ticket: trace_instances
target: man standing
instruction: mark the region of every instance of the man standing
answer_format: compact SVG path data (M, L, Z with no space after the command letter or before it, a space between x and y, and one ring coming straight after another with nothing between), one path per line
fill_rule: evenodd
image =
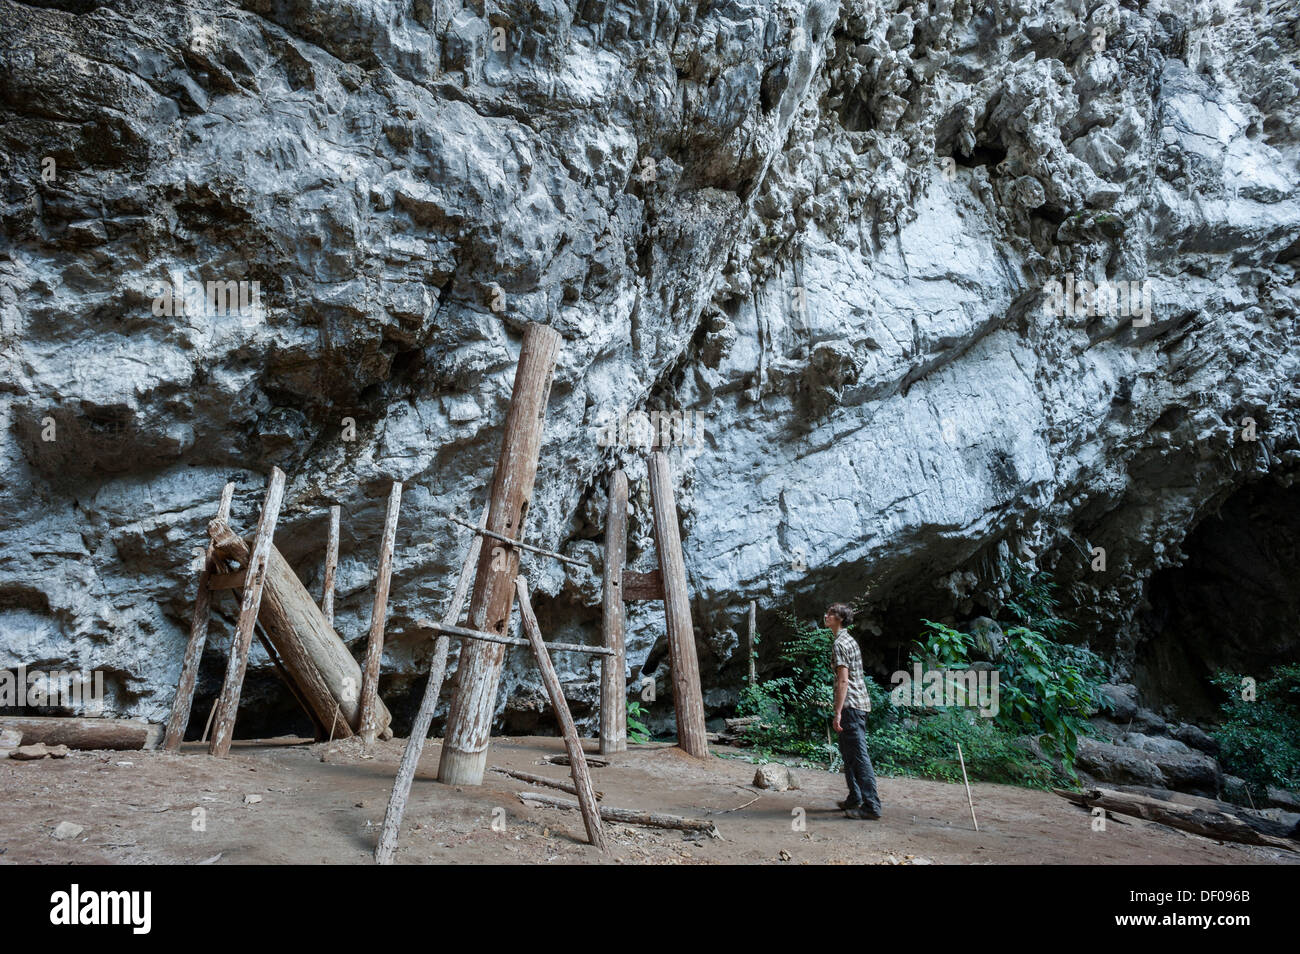
M848 818L873 820L880 818L881 808L874 772L865 743L866 717L870 709L870 698L865 684L860 650L855 640L844 627L852 623L853 612L845 603L835 603L826 610L824 621L834 636L833 663L835 670L834 715L833 727L839 735L839 744L849 791L848 798L838 803Z

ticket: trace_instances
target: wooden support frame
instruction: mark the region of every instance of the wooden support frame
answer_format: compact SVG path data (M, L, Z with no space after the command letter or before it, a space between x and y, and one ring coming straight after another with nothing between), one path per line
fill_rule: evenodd
M626 560L628 483L625 473L620 469L612 474L609 482L605 538L605 555L602 585L602 634L604 647L612 654L601 659L601 678L599 724L600 754L610 754L626 750L626 706L625 619L624 601L627 597L624 582L627 576L624 566Z
M541 675L562 730L571 764L572 776L577 792L580 808L590 843L602 852L607 851L601 820L601 814L594 792L583 749L557 674L548 653L535 615L531 606L526 579L521 574L515 581L522 623L537 662Z
M233 738L234 725L251 643L260 605L267 563L285 489L285 474L277 467L273 467L268 489L247 568L247 577L223 686L216 703L213 732L208 751L210 755L223 756L228 754Z
M572 558L551 550L528 544L516 539L478 527L453 515L448 515L447 520L472 530L477 534L499 541L513 547L546 556L564 563L586 569L587 564L580 560Z
M361 687L359 735L367 745L374 743L378 730L376 715L377 688L384 641L384 632L391 579L393 556L403 483L395 480L390 491L376 577L376 587Z
M500 451L489 495L489 517L486 529L519 540L533 495L544 417L562 337L553 328L534 323L527 326L520 353ZM439 779L448 785L481 785L486 764L491 723L505 650L494 643L476 640L464 647L459 660L457 689L452 701L439 764ZM469 624L472 629L504 635L508 629L514 598L514 580L519 568L519 549L514 547L483 547L470 603ZM500 560L493 553L502 550Z
M679 745L687 754L704 759L708 753L702 694L682 546L668 458L663 452L653 452L648 465L658 562L663 584L665 612L673 686L673 695Z
M179 751L189 721L198 671L206 641L211 612L212 598L211 579L219 570L213 546L209 541L203 567L199 575L189 638L183 660L176 693L163 741L163 749L170 751ZM235 486L234 482L227 482L222 489L217 515L219 519L225 520L229 518Z

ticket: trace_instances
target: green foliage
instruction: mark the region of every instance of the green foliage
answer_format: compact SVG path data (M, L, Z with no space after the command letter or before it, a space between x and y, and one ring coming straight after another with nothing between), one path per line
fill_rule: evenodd
M789 614L782 614L783 621L793 632L792 638L783 643L780 658L789 668L789 674L759 682L742 690L737 714L759 716L759 723L746 731L747 738L761 750L793 754L815 759L833 761L838 757L837 747L827 737L834 699L834 672L831 657L833 638L830 630L810 625Z
M627 741L638 744L648 742L650 738L649 730L643 720L647 716L647 712L638 700L627 700L626 727Z
M966 668L968 654L974 643L974 638L969 634L963 633L943 624L924 619L922 621L929 632L923 633L916 643L922 661L927 660L937 668ZM914 654L913 659L919 658Z
M1222 724L1212 735L1220 744L1220 762L1227 771L1244 779L1254 796L1262 798L1268 785L1294 790L1300 789L1300 664L1274 666L1267 678L1255 685L1254 700L1242 699L1243 678L1240 674L1220 672L1213 677L1212 682L1226 694L1226 700L1221 704Z
M970 710L948 708L917 720L881 719L867 733L868 748L877 771L888 774L909 774L946 781L961 782L962 774L956 747L959 742L970 780L1047 787L1055 781L1051 767L1034 760L1027 749L1017 744L1014 736L996 725L994 720L976 717Z

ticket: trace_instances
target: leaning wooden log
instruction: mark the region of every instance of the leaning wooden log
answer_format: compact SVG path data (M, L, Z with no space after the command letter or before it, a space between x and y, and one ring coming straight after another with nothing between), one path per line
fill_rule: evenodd
M609 754L626 750L626 711L627 705L625 651L625 611L622 584L626 559L628 482L623 470L616 470L610 478L606 519L604 567L602 585L602 635L604 645L613 655L601 659L600 710L600 753Z
M487 530L521 540L537 471L543 422L561 338L553 328L533 323L525 330L501 447L490 490ZM458 663L458 685L451 704L439 765L439 781L455 785L481 785L486 763L491 724L506 650L499 645L477 640L463 647ZM500 544L483 547L471 598L468 624L471 629L503 635L508 631L514 596L514 580L519 568L519 549Z
M1225 813L1159 799L1107 789L1092 789L1079 792L1053 789L1054 793L1086 808L1099 807L1106 810L1155 822L1213 839L1282 848L1294 851L1300 850L1300 844L1294 841L1260 833L1240 818Z
M546 689L564 737L566 749L571 761L571 771L590 844L603 852L607 850L595 796L581 743L557 674L543 641L541 631L532 608L525 578L521 575L515 581L523 628L529 640Z
M174 751L180 748L189 721L198 671L205 645L211 612L212 599L210 581L213 574L219 570L213 548L210 542L205 555L203 567L199 575L189 638L183 659L178 685L164 739L164 748ZM227 481L221 494L217 517L223 520L228 520L235 484Z
M146 750L158 748L164 739L164 726L137 720L104 718L2 716L0 720L0 731L13 730L21 733L21 744L65 745L71 749L86 750Z
M680 532L667 454L656 452L651 455L648 469L649 473L657 555L662 578L678 743L687 754L701 758L708 756L703 701Z
M342 640L328 625L311 595L277 549L272 547L267 571L265 591L259 619L304 698L325 726L332 726L334 739L350 737L359 726L359 692L362 671ZM208 528L221 558L243 563L248 559L248 545L225 524L214 521ZM391 717L379 699L380 738L389 738Z
M365 744L372 744L378 732L375 704L378 698L378 681L384 641L384 630L391 579L393 555L402 489L402 483L394 481L390 492L377 572L375 593L361 688L361 709L359 734Z
M713 838L722 838L713 822L660 813L650 813L602 805L599 808L601 820L647 827L703 832ZM573 810L581 808L577 802L543 794L525 792L518 794L518 798L526 804L531 802L546 807Z
M534 785L554 788L575 795L579 794L577 787L573 782L560 779L555 779L501 767L495 766L490 770ZM604 796L601 790L593 790L596 799L601 800Z
M428 682L397 772L375 852L375 862L382 865L391 863L410 790L437 704L444 679L449 649L449 636L441 631L436 639ZM483 538L476 534L472 540L444 619L451 626L460 618L479 559ZM485 508L479 525L486 524L489 511Z
M247 577L242 593L241 605L222 688L216 701L212 735L208 749L210 755L225 756L230 749L254 628L257 622L265 580L267 563L284 493L285 475L278 467L273 467L268 489L246 567Z

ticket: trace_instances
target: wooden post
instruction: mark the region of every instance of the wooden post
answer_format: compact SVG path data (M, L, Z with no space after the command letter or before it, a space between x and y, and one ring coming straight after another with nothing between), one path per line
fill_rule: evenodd
M750 686L755 685L756 679L755 639L756 631L756 601L750 600L748 610L748 634L747 638L748 656L748 682Z
M391 863L410 790L438 701L445 673L449 649L449 635L439 632L435 645L428 682L395 778L375 854L376 864ZM444 620L449 625L455 625L459 619L479 560L483 537L474 533ZM478 525L484 527L489 517L486 507Z
M668 459L664 452L654 452L648 462L657 554L662 580L679 747L690 755L704 759L708 753L702 695L682 547Z
M335 505L330 507L330 514L321 609L328 626L333 627L334 611L334 593L338 556L341 506Z
M198 586L192 618L190 634L181 669L178 686L164 738L163 749L176 752L182 743L190 716L196 680L206 640L211 612L212 596L208 582L216 569L214 549L209 541L203 566L198 579ZM223 488L218 509L218 518L224 520L229 517L235 484L229 481Z
M617 470L611 475L608 492L602 597L602 633L604 646L614 652L613 657L603 657L601 661L600 719L600 753L609 754L626 750L626 670L624 644L625 630L625 613L622 580L626 560L628 483L623 470Z
M278 467L273 467L268 490L259 521L249 561L239 616L231 647L224 684L217 700L213 732L208 751L210 755L225 756L229 751L252 638L259 611L268 558L272 547L272 540L284 493L285 475Z
M531 605L526 580L521 574L515 581L523 627L530 643L564 738L571 765L572 777L576 788L581 811L590 843L602 852L607 851L600 818L600 813L580 740L557 675L543 641L541 631Z
M545 325L530 324L525 332L498 459L489 496L488 530L521 540L537 471L543 421L555 364L561 343L560 334ZM476 640L461 649L458 673L458 685L451 704L439 766L439 781L455 785L481 785L486 763L488 742L505 647ZM514 599L514 578L518 573L519 551L503 543L482 547L469 608L470 628L506 635Z
M402 488L402 482L394 482L390 492L377 572L376 588L361 688L361 709L359 734L366 745L373 744L378 730L376 715L377 686L383 649L384 633L396 532Z

